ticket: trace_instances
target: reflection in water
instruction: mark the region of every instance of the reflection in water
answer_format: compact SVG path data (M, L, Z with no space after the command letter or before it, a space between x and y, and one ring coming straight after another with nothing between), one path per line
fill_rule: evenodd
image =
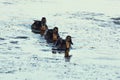
M65 62L70 62L70 60L72 56L71 54L69 57L65 57Z
M65 56L65 51L63 50L53 50L52 48L52 53L55 54L59 53L60 54L64 54ZM70 62L70 58L71 60L72 55L67 56L69 57L63 57L65 58L65 62Z

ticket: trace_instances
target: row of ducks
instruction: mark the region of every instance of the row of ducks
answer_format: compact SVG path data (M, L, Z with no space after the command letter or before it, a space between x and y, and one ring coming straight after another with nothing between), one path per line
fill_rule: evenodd
M54 27L53 29L48 29L48 27L46 23L46 18L44 17L42 17L41 21L39 20L34 20L34 22L31 26L31 28L32 32L40 34L41 36L45 36L44 37L48 44L49 43L53 43L54 48L53 46L52 50L64 51L65 53L65 57L70 57L69 52L71 48L71 45L73 45L72 41L71 36L67 35L69 36L66 36L66 39L62 39L59 34L58 31L58 27Z

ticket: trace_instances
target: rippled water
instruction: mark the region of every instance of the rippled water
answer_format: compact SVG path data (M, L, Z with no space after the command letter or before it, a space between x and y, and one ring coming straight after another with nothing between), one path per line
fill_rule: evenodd
M50 0L52 1L44 0L19 0L21 1L15 0L1 0L0 3L0 32L0 80L43 80L41 79L48 80L120 80L120 66L119 64L120 60L119 55L120 57L120 21L119 0L95 0L91 1L85 0L76 0L72 1L64 0ZM64 38L68 35L71 35L74 43L70 52L71 58L65 59L63 53L52 54L52 44L47 44L44 38L39 35L40 34L35 34L31 32L31 27L30 27L34 20L40 20L42 16L46 16L49 28L53 28L55 26L59 27L59 32L61 37Z

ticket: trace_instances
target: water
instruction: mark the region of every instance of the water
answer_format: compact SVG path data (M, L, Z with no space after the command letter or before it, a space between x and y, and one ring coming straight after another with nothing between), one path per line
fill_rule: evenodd
M41 79L48 80L104 80L120 80L120 67L119 62L120 64L120 57L119 59L120 53L120 29L119 20L113 18L119 18L120 14L119 7L119 0L93 0L88 2L87 0L76 0L72 1L64 0L50 0L52 1L44 0L28 0L24 1L24 0L19 1L15 0L0 0L0 7L2 7L0 10L0 48L0 80L43 80ZM64 38L68 35L71 35L74 44L70 52L71 58L66 60L63 53L52 54L51 47L52 45L47 44L43 37L38 34L32 33L30 27L34 19L40 20L42 16L46 16L49 28L53 28L55 26L59 27L59 32L61 37ZM117 20L117 25L116 23Z

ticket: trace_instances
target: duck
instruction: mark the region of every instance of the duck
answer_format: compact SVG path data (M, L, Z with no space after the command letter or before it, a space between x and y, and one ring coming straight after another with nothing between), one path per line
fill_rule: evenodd
M60 36L59 35L58 31L58 27L54 27L53 29L48 29L45 34L44 36L48 44L49 43L54 43L52 44L56 43L56 42Z
M39 20L34 20L34 22L31 26L31 29L33 33L37 33L43 35L48 28L47 24L45 23L47 22L45 17L42 17L41 21Z
M68 37L67 35L65 39L59 38L56 42L53 48L51 49L53 50L64 51L65 53L65 57L69 57L69 52L71 48L71 44L72 46L73 44L71 37L71 36L68 35Z

